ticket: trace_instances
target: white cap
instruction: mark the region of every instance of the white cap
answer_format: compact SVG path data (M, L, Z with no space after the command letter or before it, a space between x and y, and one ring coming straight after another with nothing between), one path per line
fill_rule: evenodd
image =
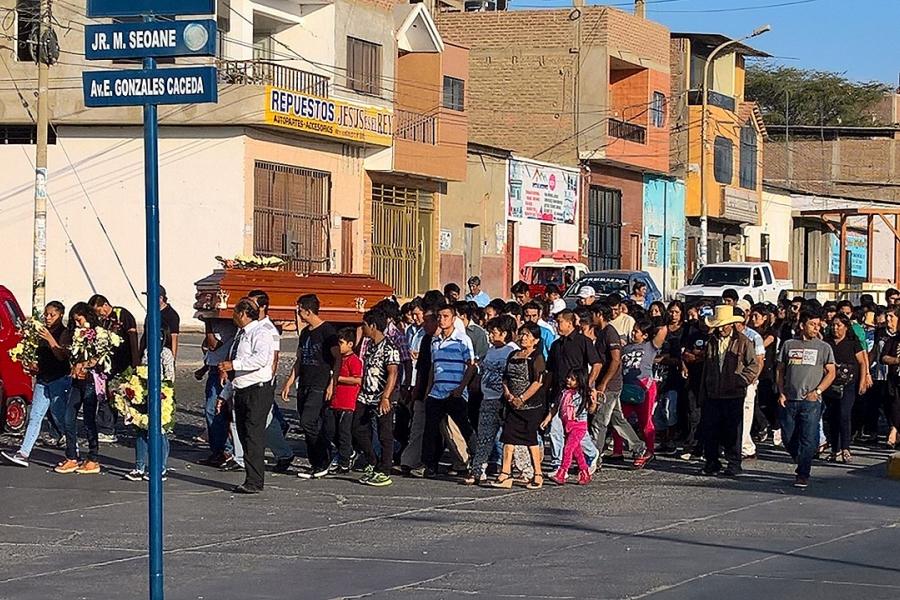
M596 296L596 292L592 286L586 285L581 288L578 293L578 297L582 299L592 298Z

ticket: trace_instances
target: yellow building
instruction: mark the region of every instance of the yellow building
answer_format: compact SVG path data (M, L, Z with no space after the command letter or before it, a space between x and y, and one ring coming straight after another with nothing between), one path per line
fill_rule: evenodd
M686 256L689 273L697 266L703 198L705 194L708 219L707 262L735 261L761 257L748 255L747 227L760 225L762 216L762 179L763 148L766 132L761 113L756 103L745 101L745 58L750 57L769 57L766 53L718 34L673 33L671 46L672 104L673 125L671 163L672 173L683 177L686 183L685 206L688 222ZM714 57L709 69L705 132L703 125L703 79L709 58L716 48L728 42L732 42Z

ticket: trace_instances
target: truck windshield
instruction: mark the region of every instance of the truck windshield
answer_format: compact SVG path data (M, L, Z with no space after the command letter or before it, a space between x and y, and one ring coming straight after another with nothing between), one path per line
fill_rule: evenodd
M702 285L722 287L727 286L750 286L750 268L742 267L703 267L696 275L692 283L695 285Z
M555 284L561 287L563 286L563 269L560 267L545 267L541 268L534 268L531 279L532 284L542 285Z

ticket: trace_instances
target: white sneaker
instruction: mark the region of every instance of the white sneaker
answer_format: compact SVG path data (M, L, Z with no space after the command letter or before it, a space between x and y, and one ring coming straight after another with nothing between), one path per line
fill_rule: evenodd
M99 433L98 436L98 441L102 443L117 443L117 436L113 434L109 434Z
M7 452L1 452L3 458L12 463L18 466L27 468L29 466L28 457L18 452L11 454Z
M773 431L773 446L783 446L782 433L780 429L778 429Z
M594 458L588 465L588 471L591 476L595 474L598 468L599 458L599 452Z

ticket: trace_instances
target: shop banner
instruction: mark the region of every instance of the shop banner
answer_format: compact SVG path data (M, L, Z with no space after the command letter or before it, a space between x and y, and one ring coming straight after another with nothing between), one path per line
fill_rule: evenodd
M507 214L509 219L520 220L527 219L559 224L575 224L580 185L580 176L578 170L571 170L518 159L510 159L509 166L507 193Z
M393 112L389 109L353 104L340 100L321 98L278 88L267 85L265 96L265 122L271 125L344 140L381 146L391 146L393 139Z
M867 275L868 258L867 236L862 234L848 232L846 241L845 256L848 251L850 255L849 268L849 277L866 279ZM840 275L840 270L841 259L840 252L840 241L836 234L829 234L831 245L830 273L833 275Z

